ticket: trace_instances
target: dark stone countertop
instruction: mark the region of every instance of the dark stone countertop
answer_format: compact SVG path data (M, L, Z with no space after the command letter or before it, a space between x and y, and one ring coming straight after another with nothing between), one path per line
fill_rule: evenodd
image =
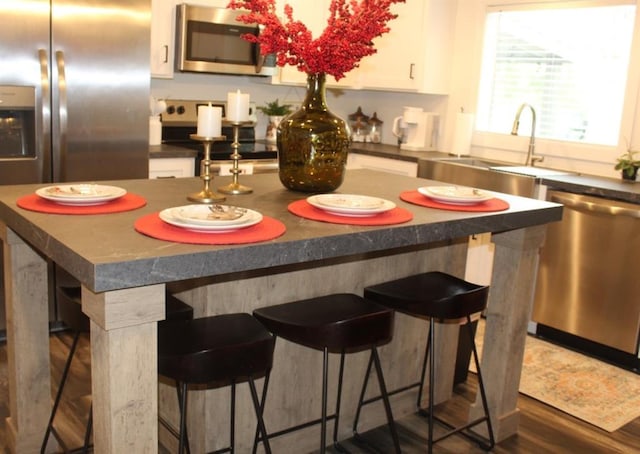
M159 145L149 145L149 159L175 158L195 158L198 153L196 150L178 146L172 145L163 144Z
M384 158L388 158L405 161L413 162L417 162L422 159L440 158L449 156L445 153L434 151L425 151L401 150L398 146L383 144L361 143L355 142L351 144L350 151L356 153Z
M577 174L566 174L568 175L544 176L536 178L538 182L551 188L568 192L590 195L633 203L640 204L640 182L625 182L621 179ZM361 144L357 143L352 145L351 151L357 153L393 159L416 162L423 160L451 158L447 153L438 152L400 150L397 146L373 144Z
M43 185L13 185L0 187L0 220L43 254L61 265L93 291L97 292L234 273L271 269L283 266L317 266L335 259L353 258L372 253L393 253L399 250L421 248L432 242L460 238L479 233L505 231L553 222L561 219L562 207L558 204L507 195L500 196L510 203L510 209L502 212L465 212L431 209L405 203L399 199L400 192L433 183L427 180L364 170L354 170L348 172L338 192L345 194L363 194L385 198L412 212L415 219L404 224L374 227L332 224L312 221L295 216L287 210L288 203L308 196L284 189L275 173L243 176L242 183L253 188L253 193L227 197L226 203L255 209L284 223L287 229L284 235L274 240L246 245L210 246L175 243L157 240L137 233L132 226L139 217L167 208L189 204L186 195L202 190L202 181L197 178L113 181L104 183L118 186L146 198L147 205L135 211L102 215L52 215L24 210L16 206L18 197L30 194ZM216 177L212 188L231 183L231 177Z
M609 199L613 199L638 204L640 204L640 182L626 182L620 179L609 178L585 175L561 175L563 176L545 177L541 178L541 183L553 189L582 194L597 196Z

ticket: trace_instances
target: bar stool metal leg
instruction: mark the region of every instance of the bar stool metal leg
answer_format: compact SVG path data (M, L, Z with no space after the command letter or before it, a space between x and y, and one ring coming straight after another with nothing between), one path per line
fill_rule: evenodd
M430 333L428 339L428 347L427 352L429 356L429 403L427 411L420 409L419 413L428 418L429 431L428 452L432 453L434 444L456 433L460 433L476 443L482 448L486 450L490 450L495 446L495 442L482 374L475 344L471 318L467 316L467 322L460 328L466 331L472 346L472 351L478 379L478 387L484 412L484 416L478 418L460 427L455 428L450 424L434 416L434 400L435 366L435 355L431 353L435 350L435 322L433 318L430 321ZM472 434L468 429L481 423L486 421L489 439L488 445L481 437ZM437 420L451 430L439 437L434 439L433 433L434 427L434 422Z
M474 335L470 317L468 317L467 330L468 335L471 342L474 361L476 368L478 380L478 385L480 392L485 418L481 418L476 421L486 420L489 438L489 444L484 443L484 441L479 439L478 442L483 449L490 450L495 446L495 440L488 405L485 388L478 355L474 337ZM470 424L475 425L475 421Z
M429 398L428 431L429 435L428 442L428 454L432 454L434 441L433 435L434 429L434 394L435 372L435 355L432 353L435 348L435 326L434 319L430 318L430 328L428 345L427 350L429 357Z
M364 378L363 387L362 387L355 416L352 430L354 437L358 438L359 434L357 430L357 427L361 410L365 402L365 398L368 382L368 378L371 372L371 368L373 367L373 358L371 354L369 360L367 367Z
M41 454L45 454L46 447L51 433L56 434L53 424L62 396L63 392L68 376L72 362L76 352L80 337L82 333L79 331L75 331L72 342L62 374L58 390L57 391L52 410L41 448ZM82 448L82 452L88 452L92 426L92 411L90 411L85 433L84 444Z
M383 401L390 431L396 452L397 453L401 452L398 436L393 418L391 407L383 374L378 353L376 348L372 348L372 355L373 357L379 384L380 391L383 397Z
M343 452L349 452L337 441L340 416L340 409L342 393L342 389L344 370L345 353L343 351L340 356L339 376L337 393L333 435L333 442L334 446L338 451Z
M91 404L89 411L88 421L87 426L85 433L84 443L83 448L82 450L83 454L88 454L90 445L90 440L92 431L93 421L92 405Z
M236 392L236 384L234 380L231 385L230 411L230 452L233 454L235 451L235 414Z
M430 346L431 340L431 335L427 335L427 343L425 349L424 357L423 362L421 376L418 389L418 393L416 405L418 409L420 408L426 375L427 365Z
M185 451L187 436L186 420L187 416L187 404L188 396L187 383L186 382L182 383L177 383L177 385L180 389L180 420L179 439L179 443L178 454L183 454Z
M322 389L322 404L321 427L321 444L320 453L324 454L326 450L326 436L327 414L327 405L328 383L328 349L325 347L323 351L323 366Z
M369 376L372 368L375 366L376 374L379 384L380 396L374 400L382 399L389 428L396 453L401 453L399 439L393 418L388 392L386 386L378 353L377 348L372 347L363 385L359 399L359 403L356 410L353 427L353 432L354 438L363 444L368 445L358 432L357 427L361 409L363 405Z
M263 418L264 411L270 375L270 372L265 375L261 399L257 401L257 391L255 396L254 405L257 411L259 411L260 418L258 418L258 425L256 429L252 454L257 454L257 446L260 441L263 441L265 450L269 454L271 453L268 437ZM254 384L254 390L255 388L255 382ZM252 391L252 397L254 392Z
M262 402L258 400L258 395L253 378L249 378L249 385L252 399L257 418L257 429L260 433L262 437L264 449L267 454L271 454L271 450L266 429L263 418L264 398L266 395L266 389L268 382L268 374L265 378L263 390L263 398ZM257 448L257 442L254 445L254 453Z

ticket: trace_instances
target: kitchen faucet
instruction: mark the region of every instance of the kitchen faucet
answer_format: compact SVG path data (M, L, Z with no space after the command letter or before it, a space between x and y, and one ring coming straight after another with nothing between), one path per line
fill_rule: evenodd
M526 166L530 165L534 166L535 162L542 162L545 158L542 156L534 156L535 146L535 137L536 117L536 113L533 107L526 103L520 104L520 106L516 114L513 125L511 133L513 135L518 135L519 122L520 116L524 108L527 107L531 110L532 117L531 134L528 149L527 157L525 163Z

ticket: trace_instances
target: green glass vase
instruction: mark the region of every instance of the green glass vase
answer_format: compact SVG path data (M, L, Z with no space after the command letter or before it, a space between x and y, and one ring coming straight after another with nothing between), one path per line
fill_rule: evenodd
M278 152L280 181L288 189L309 193L330 192L338 188L343 182L351 136L348 124L343 120L329 111L326 104L325 87L325 74L309 74L307 78L307 93L300 109L286 117L280 123L277 129L276 141Z

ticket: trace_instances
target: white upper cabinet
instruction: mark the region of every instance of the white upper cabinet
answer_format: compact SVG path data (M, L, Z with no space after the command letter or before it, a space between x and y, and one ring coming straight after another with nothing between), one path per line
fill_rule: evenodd
M205 6L224 8L228 5L228 0L152 0L151 5L151 60L150 64L151 72L151 77L158 78L173 78L174 73L176 17L176 5L183 3Z
M337 84L333 78L328 78L327 85L345 88L416 92L436 94L447 94L449 89L450 68L455 16L456 2L451 0L405 0L407 2L393 5L393 11L399 16L389 23L390 32L375 39L376 54L363 58L360 63L359 67L349 72ZM288 2L294 9L294 17L300 20L318 36L325 26L330 0L322 0L310 2L306 0L278 0L280 5ZM274 77L274 83L287 84L305 84L306 76L295 68L287 67L281 68L279 77Z
M450 82L454 34L455 30L457 6L459 2L452 0L408 0L407 4L411 2L414 6L423 5L422 22L420 33L408 38L406 49L415 49L417 53L415 61L413 76L418 82L418 91L422 93L439 94L448 94L450 89ZM420 36L420 40L416 40L415 36Z
M175 46L175 6L177 2L170 0L152 0L151 7L152 16L151 17L151 57L150 68L152 77L161 78L173 78Z

